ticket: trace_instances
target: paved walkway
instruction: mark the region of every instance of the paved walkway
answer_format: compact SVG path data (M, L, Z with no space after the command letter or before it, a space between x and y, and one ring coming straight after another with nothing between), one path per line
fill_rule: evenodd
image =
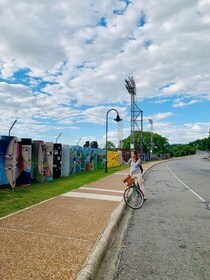
M75 279L93 248L97 240L105 229L109 222L112 213L123 198L123 192L126 185L122 182L128 173L127 169L111 175L98 181L83 186L79 189L69 192L55 198L43 202L4 218L0 219L0 280L32 279L34 280L53 279ZM143 165L145 171L152 165L150 164Z

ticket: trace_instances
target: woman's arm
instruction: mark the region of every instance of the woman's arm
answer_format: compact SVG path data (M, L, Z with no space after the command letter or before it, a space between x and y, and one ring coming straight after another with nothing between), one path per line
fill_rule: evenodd
M126 163L123 159L123 163L126 165L129 165L131 162L131 157Z

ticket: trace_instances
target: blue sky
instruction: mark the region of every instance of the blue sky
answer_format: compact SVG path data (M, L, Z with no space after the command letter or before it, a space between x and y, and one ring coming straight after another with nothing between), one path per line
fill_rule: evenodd
M79 2L75 0L18 1L14 4L12 0L0 1L0 111L0 135L7 135L11 124L18 119L12 131L18 138L27 137L53 142L61 132L60 142L73 145L80 141L81 146L87 141L97 141L101 147L105 144L105 119L107 110L114 108L118 110L123 121L123 138L130 134L130 97L125 87L125 81L129 76L133 76L137 87L136 101L144 115L144 131L150 131L148 119L152 117L154 124L154 131L169 139L170 143L185 143L209 136L210 122L209 108L210 104L210 58L209 54L210 44L210 0L175 0L169 4L166 0L130 1L96 1L86 0ZM116 116L115 112L109 112L109 140L117 145L119 128L117 124L112 121Z

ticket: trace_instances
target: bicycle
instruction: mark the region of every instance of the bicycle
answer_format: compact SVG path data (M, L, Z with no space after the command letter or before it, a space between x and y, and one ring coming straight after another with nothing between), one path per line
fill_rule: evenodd
M132 178L133 177L129 176L127 178L122 181L125 183L127 183L128 187L124 192L124 200L125 202L130 208L135 209L139 209L143 206L144 202L144 195L141 190L140 188L136 177Z

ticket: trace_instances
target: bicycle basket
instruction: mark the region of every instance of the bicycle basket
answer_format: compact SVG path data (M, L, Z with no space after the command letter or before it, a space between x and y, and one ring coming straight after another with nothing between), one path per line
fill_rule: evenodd
M129 176L122 181L125 183L127 183L128 187L129 186L133 184L133 178L130 176Z

